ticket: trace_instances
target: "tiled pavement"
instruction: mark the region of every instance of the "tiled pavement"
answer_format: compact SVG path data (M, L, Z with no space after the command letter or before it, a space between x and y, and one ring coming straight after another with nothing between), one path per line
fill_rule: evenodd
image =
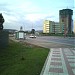
M75 48L51 48L51 50L46 61L44 66L40 75L75 75Z

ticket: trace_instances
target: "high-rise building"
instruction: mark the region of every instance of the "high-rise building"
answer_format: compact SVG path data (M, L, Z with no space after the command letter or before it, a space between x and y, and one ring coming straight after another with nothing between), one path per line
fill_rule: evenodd
M72 33L72 20L73 10L69 9L62 9L64 10L60 10L59 13L59 21L61 28L61 33Z
M57 22L46 20L45 19L43 29L43 33L60 33L60 24Z

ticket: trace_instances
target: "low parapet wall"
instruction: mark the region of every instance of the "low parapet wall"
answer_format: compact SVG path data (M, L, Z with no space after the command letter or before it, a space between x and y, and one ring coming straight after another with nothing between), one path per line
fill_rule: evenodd
M0 48L4 48L8 46L9 40L9 35L7 31L5 31L1 30L0 33Z

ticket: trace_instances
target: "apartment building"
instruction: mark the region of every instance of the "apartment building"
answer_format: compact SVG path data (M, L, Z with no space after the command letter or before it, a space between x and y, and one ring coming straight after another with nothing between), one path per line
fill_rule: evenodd
M60 33L61 29L60 31L60 24L57 22L46 20L44 22L43 29L43 33Z
M44 21L43 29L43 33L49 33L49 27L50 29L49 25L50 27L50 22L47 20Z
M55 22L54 27L55 25L55 31L54 29L55 33L61 33L61 30L59 22Z

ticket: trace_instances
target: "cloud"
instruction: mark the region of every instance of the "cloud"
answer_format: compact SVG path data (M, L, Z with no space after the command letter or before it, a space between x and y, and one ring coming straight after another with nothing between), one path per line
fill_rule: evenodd
M30 21L33 22L40 20L38 19L42 19L47 15L45 14L27 14L25 18L25 19Z
M58 13L57 16L54 16L54 13L50 14L50 13L44 13L44 14L40 13L37 14L37 13L34 14L34 13L33 14L28 14L25 16L25 20L29 20L30 22L33 22L33 23L37 21L43 19L43 20L54 20L55 21L56 20L57 21L57 19L55 19L59 17ZM58 17L57 17L58 16Z
M25 2L23 3L18 5L18 9L19 9L26 13L26 12L29 13L33 12L37 12L41 9L39 8L34 4L31 2Z
M9 11L7 12L11 11L7 8L8 4L4 3L0 3L0 13L2 13L2 11Z
M46 0L48 1L44 0L39 0L41 1L37 0L36 1L34 0L10 0L12 1L8 0L1 0L0 3L0 12L2 12L5 19L5 23L4 24L5 28L14 28L19 29L20 26L24 26L23 27L25 26L25 29L31 29L32 28L32 24L34 24L34 26L37 30L38 29L42 28L43 22L43 20L48 19L46 20L58 21L59 19L59 11L58 13L59 9L60 8L53 9L56 7L50 2L54 2L52 1ZM57 2L53 4L59 3ZM65 2L63 0L61 1ZM60 5L58 4L57 4L58 6ZM61 3L60 4L61 6Z
M34 21L35 19L35 21L41 17L38 17L38 16L34 14L35 15L31 14L33 15L27 13L35 13L41 10L40 9L40 8L36 6L33 2L29 1L22 1L24 0L17 2L19 0L16 0L16 3L13 4L14 1L10 2L8 1L7 5L6 3L2 4L4 3L0 4L1 6L0 7L1 11L0 12L2 12L4 17L7 23L8 21L8 23L11 22L11 24L13 20L15 23L15 21L19 22L21 19L24 20L28 20L29 18L30 21ZM33 18L33 20L30 18L33 16L36 18ZM24 18L25 17L27 18Z

